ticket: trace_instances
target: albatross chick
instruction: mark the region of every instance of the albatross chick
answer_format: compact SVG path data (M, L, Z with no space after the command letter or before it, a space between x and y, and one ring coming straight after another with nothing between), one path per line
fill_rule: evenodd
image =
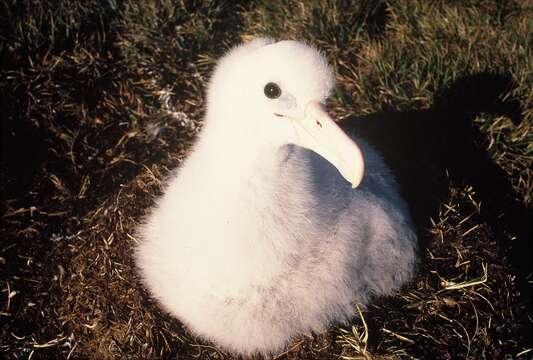
M364 306L374 296L390 294L412 277L415 261L416 237L407 206L398 193L394 178L378 154L362 140L348 135L336 125L321 105L334 87L333 74L323 56L313 48L295 41L274 42L268 39L257 39L233 49L221 59L209 84L205 122L196 144L176 175L168 181L165 192L138 231L141 241L136 251L136 260L144 284L162 306L195 333L233 352L248 355L259 353L268 354L281 350L292 337L309 332L321 333L332 323L344 322L354 315L355 303Z

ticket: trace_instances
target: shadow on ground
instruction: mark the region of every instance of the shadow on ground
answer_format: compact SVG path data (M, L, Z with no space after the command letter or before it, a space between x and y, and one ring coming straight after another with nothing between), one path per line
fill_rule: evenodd
M437 96L432 107L428 110L399 112L387 111L357 118L351 117L344 120L343 125L376 146L396 175L403 195L410 205L416 223L420 231L421 253L425 252L432 237L425 231L431 227L430 219L438 218L439 207L450 197L450 185L459 186L470 185L480 206L476 216L478 222L485 222L493 233L499 248L508 256L517 280L523 304L527 305L528 313L532 313L532 290L528 282L532 272L532 259L531 228L532 210L519 200L520 196L513 188L508 174L492 160L482 146L488 140L474 124L474 119L482 113L505 116L511 119L516 126L520 123L522 110L518 101L505 101L504 97L514 86L511 76L506 74L481 73L459 79ZM532 338L531 322L524 321L521 331L525 338Z

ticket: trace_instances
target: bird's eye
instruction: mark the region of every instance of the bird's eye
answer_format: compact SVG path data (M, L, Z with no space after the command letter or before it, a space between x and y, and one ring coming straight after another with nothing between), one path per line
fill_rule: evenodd
M276 83L270 82L265 85L264 89L264 93L267 98L274 99L279 98L281 95L281 89Z

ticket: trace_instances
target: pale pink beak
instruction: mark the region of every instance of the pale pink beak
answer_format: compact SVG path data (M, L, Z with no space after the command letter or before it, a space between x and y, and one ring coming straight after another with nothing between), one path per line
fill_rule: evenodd
M364 160L360 148L333 120L317 101L310 101L306 106L303 120L296 121L301 127L299 134L299 145L314 151L323 157L336 167L342 176L351 184L353 188L357 187L363 179L364 171Z

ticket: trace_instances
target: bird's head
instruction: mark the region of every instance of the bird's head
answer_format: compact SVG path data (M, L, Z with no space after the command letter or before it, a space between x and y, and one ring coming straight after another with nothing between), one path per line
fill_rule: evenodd
M237 47L221 59L209 84L207 121L219 128L232 133L237 138L252 139L257 146L275 149L288 144L294 144L314 151L334 165L346 180L355 187L361 182L364 171L363 157L357 144L340 129L323 108L322 104L329 95L334 85L333 74L324 57L315 49L302 43L294 41L273 42L269 39L260 38Z

